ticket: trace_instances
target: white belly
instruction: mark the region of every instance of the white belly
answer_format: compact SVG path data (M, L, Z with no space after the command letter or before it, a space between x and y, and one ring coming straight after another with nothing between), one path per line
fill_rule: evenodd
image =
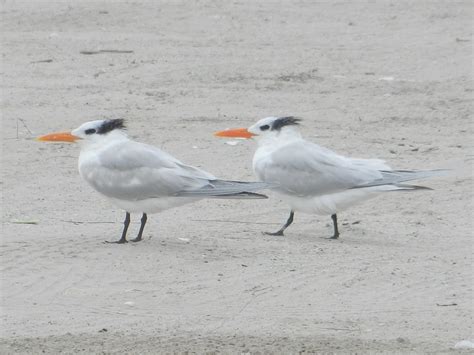
M344 210L356 204L377 196L380 192L394 190L397 188L377 186L379 187L374 188L352 189L337 193L313 197L301 197L282 194L280 195L283 200L290 205L293 210L296 211L321 215L331 215Z
M132 213L145 213L149 214L158 213L165 210L172 208L181 206L185 204L194 202L200 200L197 198L169 197L162 198L147 199L136 201L132 201L122 200L110 198L109 199L113 204L126 211Z

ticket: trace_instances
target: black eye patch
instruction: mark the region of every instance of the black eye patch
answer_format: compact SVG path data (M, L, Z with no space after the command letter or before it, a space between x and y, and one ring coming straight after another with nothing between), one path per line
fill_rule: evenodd
M94 129L87 129L86 131L85 129L85 134L89 135L92 134L96 133L96 130Z
M269 129L271 127L268 125L264 125L260 127L260 130L264 131Z
M272 130L279 130L283 127L286 126L295 125L299 125L299 123L301 120L301 119L291 116L287 116L289 117L281 117L275 120L272 125Z
M104 120L102 124L98 127L97 132L99 134L105 134L112 131L116 129L125 129L124 119L110 119L108 120Z

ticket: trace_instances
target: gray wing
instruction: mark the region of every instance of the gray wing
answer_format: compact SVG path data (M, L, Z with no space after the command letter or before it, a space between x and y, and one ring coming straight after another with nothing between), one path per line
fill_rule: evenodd
M132 141L119 142L97 154L96 159L88 159L86 164L80 166L81 175L98 191L107 196L113 198L132 201L154 198L167 197L193 197L197 198L216 197L241 198L266 198L266 196L253 193L265 188L269 185L261 182L249 183L219 180L211 174L198 168L184 164L170 155L152 146Z
M376 186L385 185L410 186L411 185L402 185L402 183L409 181L424 179L434 177L447 176L450 170L442 169L436 169L434 170L399 170L381 171L382 178L372 181L367 184L354 187L355 188L359 188ZM424 188L419 186L415 186L419 188Z
M255 170L261 180L267 182L279 184L281 188L277 188L280 192L295 194L299 196L314 196L337 192L363 185L367 185L373 181L383 178L382 173L372 166L377 165L382 165L382 161L375 161L367 160L364 165L363 159L356 159L353 163L352 159L341 156L327 149L306 141L300 140L281 147L255 165Z
M273 187L274 186L263 182L244 182L238 181L216 180L210 180L208 184L198 189L178 192L178 196L189 197L217 197L221 198L223 197L246 198L266 198L266 196L254 193L257 191Z
M213 175L195 167L186 165L170 155L152 146L132 141L124 141L113 145L107 149L99 152L94 159L89 159L80 168L81 174L96 190L109 197L131 201L151 198L175 196L183 190L196 190L208 185L210 180L216 179Z

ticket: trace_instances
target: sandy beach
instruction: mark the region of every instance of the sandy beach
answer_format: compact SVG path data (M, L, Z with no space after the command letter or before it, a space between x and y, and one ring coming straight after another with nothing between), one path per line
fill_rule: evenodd
M440 1L396 2L237 1L149 2L48 2L2 1L2 132L1 175L2 198L1 279L2 313L0 354L90 354L225 353L247 354L352 353L456 353L455 343L473 339L473 246L472 3ZM257 144L251 140L233 143L213 137L212 132L231 127L247 127L264 116L294 115L303 119L302 134L309 140L348 156L385 159L396 169L453 168L451 176L419 182L434 190L411 193L389 193L339 214L341 239L328 241L332 228L330 217L297 214L285 237L264 236L261 231L276 230L287 219L289 208L271 191L267 200L206 200L149 216L144 242L121 245L103 243L120 238L124 214L82 181L77 170L78 144L42 144L33 138L50 132L70 130L89 120L125 117L130 137L157 146L185 162L204 169L223 179L256 180L250 163ZM138 231L140 215L132 215L131 236Z

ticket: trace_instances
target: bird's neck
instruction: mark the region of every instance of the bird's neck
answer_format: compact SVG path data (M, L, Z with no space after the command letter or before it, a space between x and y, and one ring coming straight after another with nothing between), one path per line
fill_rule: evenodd
M274 134L268 135L260 136L257 141L259 147L268 147L270 146L275 148L289 143L293 141L302 139L301 133L296 129L292 127L284 127L281 131Z
M117 143L129 140L129 139L125 133L121 131L113 131L105 135L97 137L97 139L88 141L88 140L81 141L81 152L92 151L99 151L107 148Z

